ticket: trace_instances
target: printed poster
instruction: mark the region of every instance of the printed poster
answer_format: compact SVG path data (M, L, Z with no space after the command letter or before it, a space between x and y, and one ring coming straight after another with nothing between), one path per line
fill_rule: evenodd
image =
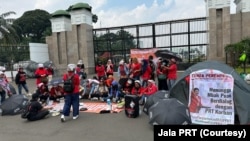
M189 104L188 104L190 112L192 123L196 124L213 125L223 125L234 124L234 106L233 95L234 79L231 74L226 74L218 70L204 69L202 70L196 71L190 74Z

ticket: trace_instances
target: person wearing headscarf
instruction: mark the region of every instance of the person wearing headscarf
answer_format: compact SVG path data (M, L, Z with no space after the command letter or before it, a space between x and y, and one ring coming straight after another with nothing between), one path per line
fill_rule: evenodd
M114 69L113 71L114 67L112 63L111 59L109 59L105 67L106 77L111 76L109 75L113 75Z
M16 85L17 83L18 89L18 93L21 94L22 94L22 88L24 88L24 91L25 89L27 95L31 95L28 88L26 81L26 73L27 72L23 71L23 67L20 66L16 75L15 80Z

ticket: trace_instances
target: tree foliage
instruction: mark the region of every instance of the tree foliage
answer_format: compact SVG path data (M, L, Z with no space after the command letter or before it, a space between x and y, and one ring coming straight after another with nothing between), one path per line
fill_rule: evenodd
M37 9L35 10L27 11L19 18L15 20L13 24L19 35L23 40L27 40L33 42L38 42L45 43L45 37L49 35L51 35L51 24L50 20L51 16L48 12L44 10Z
M10 18L7 17L14 14L17 14L13 11L9 11L9 12L4 13L0 15L0 43L3 44L15 44L19 42L19 38L15 30L12 26L12 22L16 19Z
M233 66L237 66L241 64L239 60L239 57L245 52L247 56L247 60L249 61L250 53L250 38L248 37L245 38L238 42L237 43L229 44L225 47L225 51L231 59L230 61L231 61Z

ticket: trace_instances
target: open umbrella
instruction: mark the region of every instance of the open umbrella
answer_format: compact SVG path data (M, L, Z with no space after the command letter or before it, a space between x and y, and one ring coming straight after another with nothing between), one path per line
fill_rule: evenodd
M154 54L158 57L162 57L164 59L169 59L173 58L178 62L182 62L182 58L176 53L166 50L159 50Z
M146 103L144 104L143 111L146 115L148 115L148 111L150 107L159 101L159 100L168 98L169 96L169 91L164 90L160 90L158 91L152 95L148 97Z
M63 83L63 79L59 77L60 78L54 78L47 84L49 85L53 85L62 84Z
M2 116L5 115L15 115L20 114L21 110L25 107L26 104L29 100L26 96L21 94L21 95L16 94L14 95L13 95L7 99L2 103L0 107L2 111Z
M189 112L188 107L181 103L181 102L174 98L169 98L171 99L164 99L160 100L152 106L150 107L149 112L149 116L150 120L149 123L153 125L184 125L191 124L191 120Z

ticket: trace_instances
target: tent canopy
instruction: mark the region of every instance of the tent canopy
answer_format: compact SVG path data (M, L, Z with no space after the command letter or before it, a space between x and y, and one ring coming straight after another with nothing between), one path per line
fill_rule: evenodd
M250 102L249 104L250 96L250 87L233 68L229 66L224 63L216 61L204 61L206 62L201 62L194 65L188 68L176 81L176 82L172 88L169 93L171 99L172 98L176 98L180 101L186 105L188 105L189 97L189 85L190 84L186 83L185 78L191 74L192 72L204 69L211 69L218 70L224 73L233 75L234 81L233 95L234 100L236 113L237 114L239 118L240 124L249 124L250 122Z

